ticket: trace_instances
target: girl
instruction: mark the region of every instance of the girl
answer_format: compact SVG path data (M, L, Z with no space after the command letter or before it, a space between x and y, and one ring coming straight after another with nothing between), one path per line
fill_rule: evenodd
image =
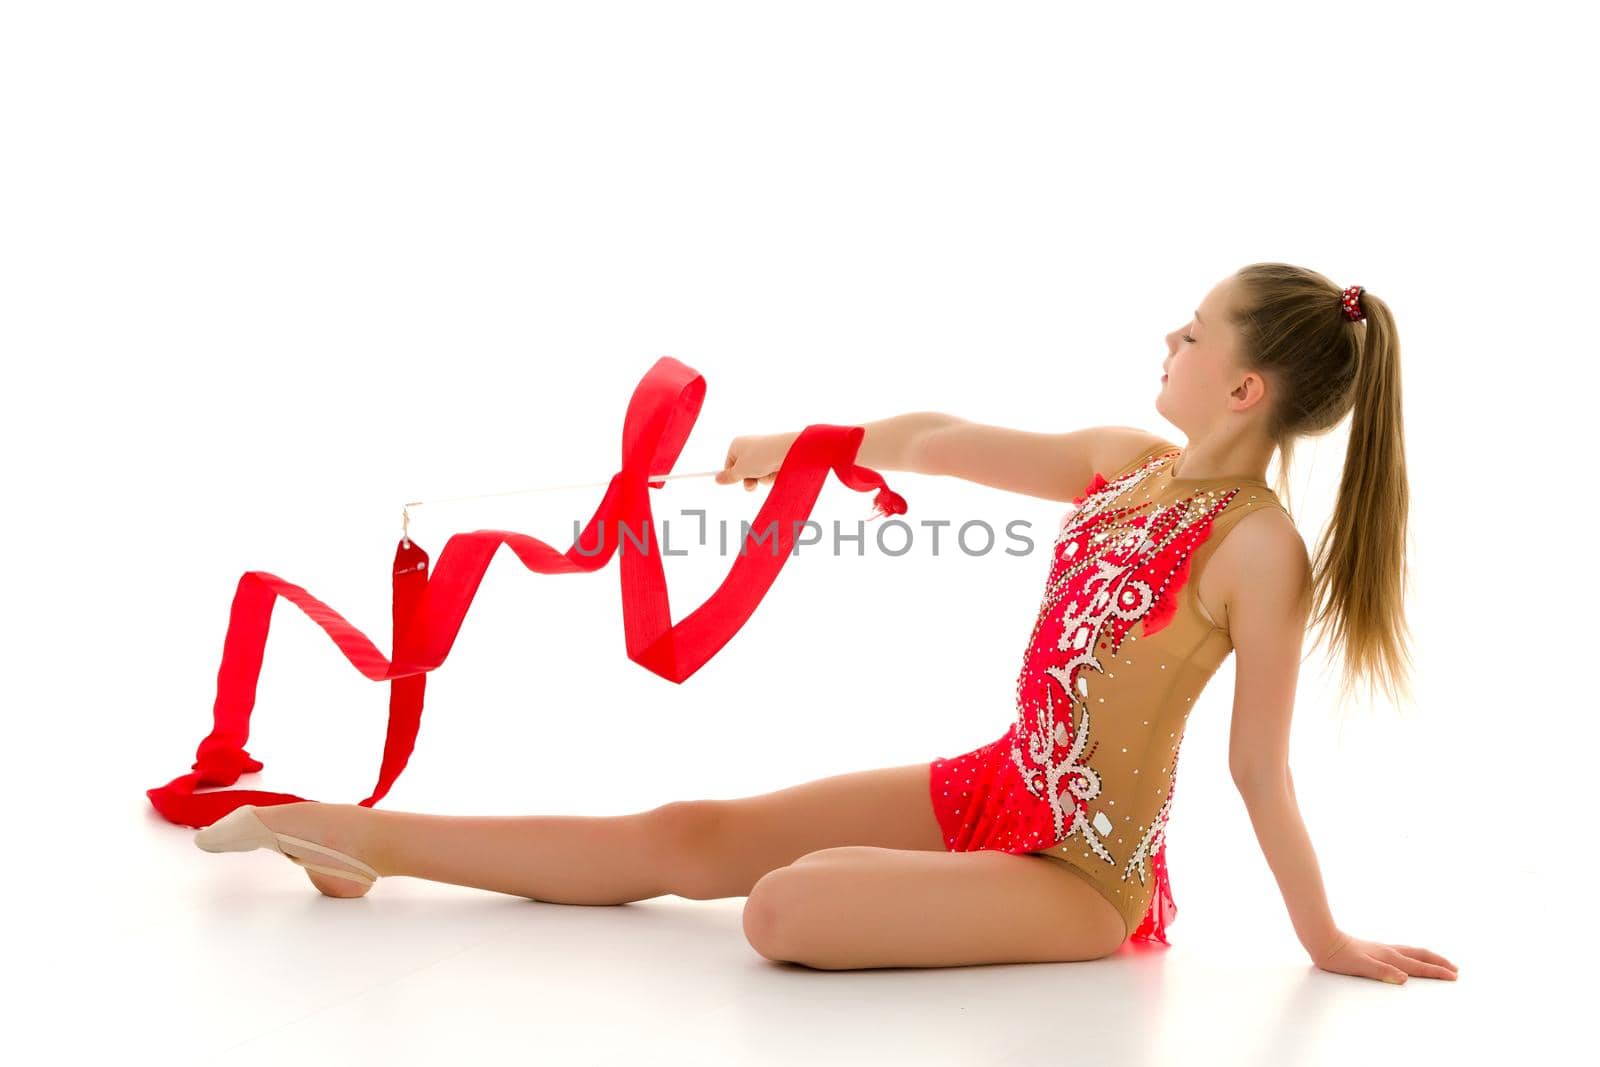
M872 469L948 475L1075 506L1065 517L1018 683L1016 716L999 739L958 757L834 776L751 798L679 801L633 815L453 817L311 802L240 808L195 836L208 852L271 847L303 866L321 893L360 898L379 876L404 875L567 904L616 904L670 893L698 900L742 895L744 935L763 957L824 969L1085 960L1108 956L1131 938L1161 940L1176 911L1166 881L1164 837L1183 726L1199 691L1229 653L1237 653L1229 766L1307 956L1323 970L1402 983L1410 976L1455 979L1457 967L1432 950L1358 939L1335 926L1296 801L1287 756L1301 645L1308 626L1320 624L1343 655L1345 690L1366 677L1394 696L1407 683L1403 599L1407 504L1397 335L1387 305L1358 287L1343 290L1310 270L1269 262L1247 266L1211 289L1184 327L1169 334L1156 410L1187 438L1184 448L1136 428L1105 426L1047 435L980 425L939 413L914 413L867 424L856 462ZM1281 487L1296 438L1331 428L1353 411L1347 455L1332 519L1312 557L1264 473L1276 450ZM771 483L796 433L735 438L719 483Z

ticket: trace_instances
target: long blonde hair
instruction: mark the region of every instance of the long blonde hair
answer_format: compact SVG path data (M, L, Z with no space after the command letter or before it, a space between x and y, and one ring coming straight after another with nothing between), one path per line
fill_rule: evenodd
M1267 377L1278 397L1268 416L1268 430L1279 450L1278 491L1287 500L1287 472L1297 437L1326 435L1350 412L1351 426L1333 514L1312 551L1312 629L1320 629L1330 652L1342 656L1341 696L1348 696L1363 678L1380 686L1391 698L1411 692L1404 600L1407 581L1407 523L1409 503L1402 414L1399 340L1388 304L1368 290L1359 295L1364 321L1350 321L1341 310L1343 288L1319 273L1284 263L1254 263L1239 270L1234 322L1242 339L1241 360Z

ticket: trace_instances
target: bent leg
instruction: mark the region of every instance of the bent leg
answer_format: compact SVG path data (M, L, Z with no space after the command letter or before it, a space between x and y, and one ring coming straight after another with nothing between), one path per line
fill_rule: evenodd
M905 850L945 852L943 837L931 800L931 767L927 761L913 764L834 775L772 792L743 798L689 802L703 810L710 825L704 836L710 843L710 863L701 866L702 884L685 894L701 899L748 895L761 877L819 850L856 845Z
M1124 925L1114 908L1089 885L1044 856L988 850L939 854L874 848L833 848L767 875L752 891L744 909L744 930L751 945L766 958L830 970L887 967L939 967L997 963L1080 961L1111 955L1124 941Z

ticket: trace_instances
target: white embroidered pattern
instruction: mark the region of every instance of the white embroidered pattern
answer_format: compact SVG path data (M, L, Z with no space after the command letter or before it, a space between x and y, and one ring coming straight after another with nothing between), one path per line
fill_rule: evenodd
M1196 525L1224 509L1233 493L1204 490L1185 499L1100 525L1091 521L1117 506L1122 498L1172 458L1164 452L1089 495L1064 518L1057 541L1057 557L1030 643L1030 657L1018 679L1018 705L1010 756L1030 795L1049 805L1057 845L1079 834L1089 849L1106 864L1117 863L1106 840L1115 828L1102 811L1089 818L1086 804L1102 793L1102 775L1083 759L1091 728L1088 671L1106 672L1095 651L1105 630L1114 623L1111 652L1120 648L1120 637L1148 615L1173 577L1170 570L1153 589L1148 567L1163 550L1183 541L1168 557L1181 563L1192 549ZM1160 846L1171 801L1170 787L1165 803L1128 858L1121 879L1136 875L1145 884L1147 860ZM1061 631L1054 650L1066 656L1040 666L1034 657L1039 629L1061 600ZM1053 686L1044 686L1043 700L1031 710L1023 692L1025 680L1038 672L1055 679L1068 701L1060 706Z

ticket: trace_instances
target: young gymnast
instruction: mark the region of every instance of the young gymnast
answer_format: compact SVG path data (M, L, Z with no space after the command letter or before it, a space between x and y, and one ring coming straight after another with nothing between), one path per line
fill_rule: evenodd
M625 816L445 816L312 802L240 808L195 835L206 851L276 850L305 868L315 888L332 897L363 897L379 876L405 875L558 903L615 904L669 894L698 899L744 896L743 933L761 956L823 969L1095 960L1133 939L1162 940L1176 910L1167 886L1164 839L1182 733L1195 699L1224 658L1236 652L1229 766L1299 938L1319 969L1401 983L1409 976L1455 979L1457 966L1429 949L1359 939L1336 927L1295 798L1288 754L1294 695L1307 626L1320 625L1343 659L1345 692L1363 677L1394 695L1407 687L1403 601L1407 500L1397 333L1387 305L1358 287L1342 290L1320 274L1281 263L1248 265L1212 288L1185 326L1169 334L1156 410L1186 437L1186 447L1138 429L1108 425L1049 435L981 425L940 413L914 413L867 424L856 462L871 468L951 476L1071 505L1054 542L1052 564L1017 684L1016 715L998 740L954 758L832 776L763 795L723 800L684 800ZM1264 471L1277 450L1282 484L1295 439L1330 429L1351 412L1349 445L1332 518L1312 557ZM770 484L796 433L735 438L719 483Z

